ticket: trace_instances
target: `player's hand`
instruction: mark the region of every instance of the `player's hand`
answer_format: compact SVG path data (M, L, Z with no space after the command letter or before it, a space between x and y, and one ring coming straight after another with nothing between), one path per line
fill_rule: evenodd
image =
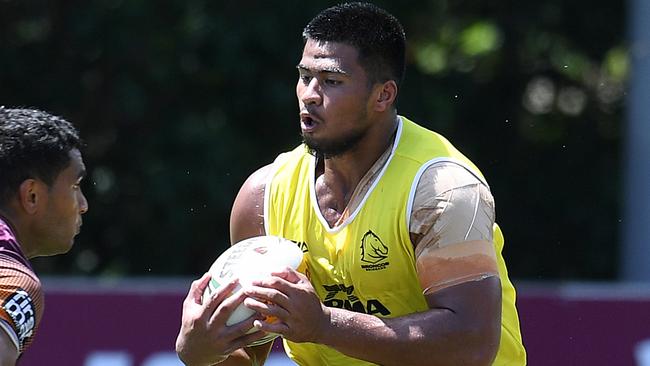
M202 301L202 296L210 280L210 275L206 273L202 278L193 282L183 305L182 321L180 331L176 341L176 351L180 359L187 365L195 366L206 365L213 365L224 360L235 350L263 337L265 333L257 332L247 335L246 333L253 325L254 320L260 318L255 316L231 326L226 326L226 321L235 308L242 303L245 297L243 291L238 291L231 296L228 295L237 287L237 282L233 281L219 288L208 298Z
M248 297L243 304L263 315L272 317L269 321L254 320L255 327L260 330L280 334L285 338L294 342L311 342L318 343L321 334L325 333L330 323L330 310L322 304L308 278L302 274L290 268L277 272L273 272L271 276L263 280L253 281L252 285L244 288L245 293Z

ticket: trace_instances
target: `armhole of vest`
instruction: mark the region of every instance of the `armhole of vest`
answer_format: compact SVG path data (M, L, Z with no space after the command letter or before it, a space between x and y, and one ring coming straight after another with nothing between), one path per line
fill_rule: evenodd
M270 235L270 206L271 196L272 182L276 175L281 165L286 159L289 153L289 152L279 154L271 165L270 170L266 178L264 193L264 205L263 209L264 215L264 225L265 235Z
M457 159L449 157L442 157L438 158L435 158L426 162L420 167L415 176L413 180L407 203L406 214L406 226L410 234L410 226L411 216L413 208L414 199L416 192L417 187L422 176L427 169L434 164L444 162L448 162L456 164L464 168L469 172L481 182L489 188L489 186L485 180L481 175L476 172L467 164Z

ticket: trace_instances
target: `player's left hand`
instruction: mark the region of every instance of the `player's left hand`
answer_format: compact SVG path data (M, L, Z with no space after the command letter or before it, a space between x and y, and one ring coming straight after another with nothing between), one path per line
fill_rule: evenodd
M223 361L234 351L263 337L265 333L257 332L247 334L257 316L253 316L239 323L227 327L226 323L228 318L234 309L243 301L245 296L241 290L231 295L238 282L232 281L216 289L214 293L204 301L203 296L211 276L207 272L202 278L193 282L186 298L183 303L181 326L176 342L176 351L180 359L187 365L213 365Z
M320 335L324 333L330 324L330 310L322 304L308 278L304 275L290 268L281 271L273 272L267 279L253 281L251 285L244 288L244 292L248 297L243 301L246 306L264 315L278 318L274 320L262 321L256 320L254 326L260 330L280 334L285 338L294 342L312 342L317 343Z

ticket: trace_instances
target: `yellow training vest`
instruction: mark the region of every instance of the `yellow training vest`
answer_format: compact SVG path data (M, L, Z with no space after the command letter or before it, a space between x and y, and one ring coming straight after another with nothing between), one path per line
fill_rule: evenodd
M392 155L361 204L340 226L330 228L319 210L314 191L315 159L302 144L293 151L279 155L274 164L274 172L265 190L265 228L267 234L284 237L299 244L305 254L307 267L306 271L318 295L325 305L390 318L429 310L417 277L414 252L409 233L409 222L415 189L420 176L427 167L438 161L453 161L463 166L484 182L481 172L442 136L421 127L401 116ZM502 255L503 235L495 223L494 239L502 288L502 328L500 346L494 365L524 365L526 357L521 340L518 317L515 306L515 290L508 278ZM285 340L284 344L287 354L300 365L373 365L367 362L351 358L329 347L311 343L295 343Z

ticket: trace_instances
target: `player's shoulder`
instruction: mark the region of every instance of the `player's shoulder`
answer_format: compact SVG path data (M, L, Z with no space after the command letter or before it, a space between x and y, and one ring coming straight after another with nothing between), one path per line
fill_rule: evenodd
M21 299L24 297L41 303L43 297L41 281L31 267L19 260L15 257L6 253L0 252L0 304L6 305L9 300L13 299Z
M259 168L252 173L246 180L245 184L252 188L263 189L266 185L272 174L273 170L273 164L269 164Z
M41 282L32 269L13 257L2 254L0 256L0 320L11 326L11 332L7 332L15 342L19 349L23 350L28 346L39 323L43 312L43 296Z
M427 191L433 189L435 193L439 193L470 185L480 184L484 186L489 190L487 183L479 175L463 164L452 161L441 161L428 165L424 170L418 181L418 191L426 190Z
M5 223L0 217L0 272L3 268L6 271L12 271L16 270L29 276L30 277L36 278L29 261L24 254L17 240L15 235L7 223Z
M247 178L236 197L231 210L230 227L231 239L237 239L233 242L249 237L264 234L264 221L259 219L264 216L264 198L267 180L270 178L271 170L271 165L267 165L258 169Z

